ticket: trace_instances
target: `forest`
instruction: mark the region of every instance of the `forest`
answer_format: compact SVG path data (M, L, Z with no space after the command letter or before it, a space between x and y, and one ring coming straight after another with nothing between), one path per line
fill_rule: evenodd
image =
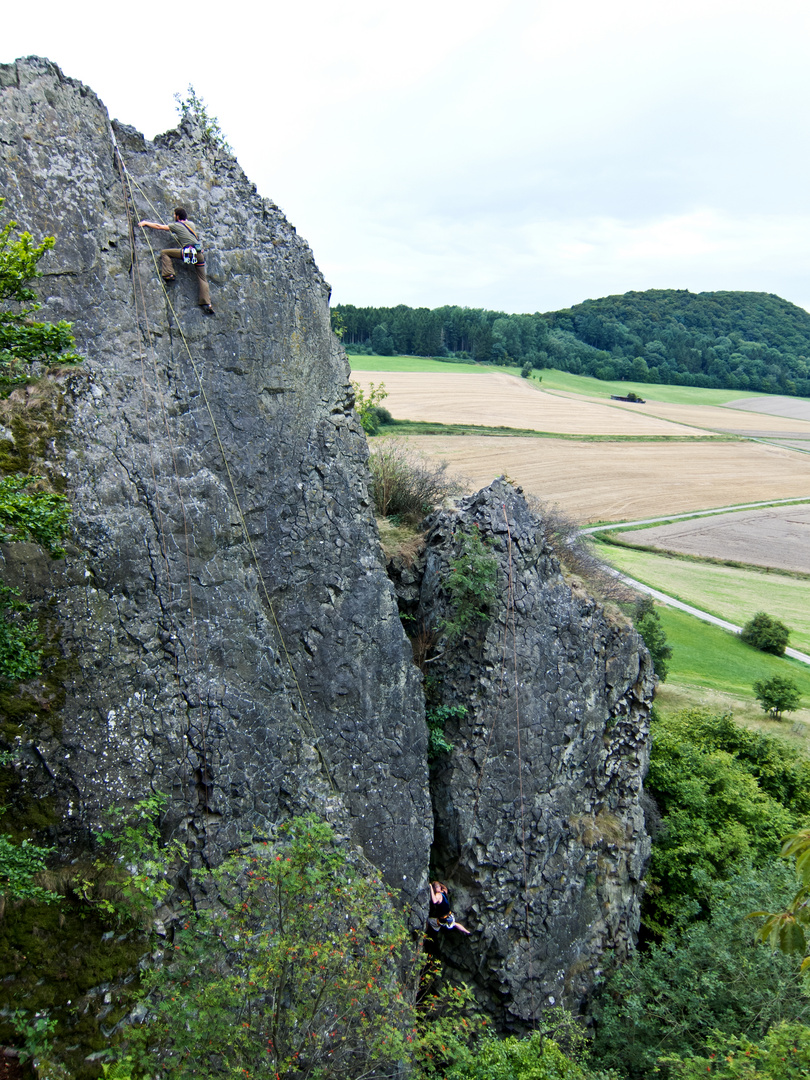
M378 308L337 305L333 310L333 324L349 353L428 356L526 368L551 368L601 379L734 389L810 397L810 313L772 294L728 291L693 293L687 290L649 290L591 300L557 312L517 314L454 306L431 309L406 307Z

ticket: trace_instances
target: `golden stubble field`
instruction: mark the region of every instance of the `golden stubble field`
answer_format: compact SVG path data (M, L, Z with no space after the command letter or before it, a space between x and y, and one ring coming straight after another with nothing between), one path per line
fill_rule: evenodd
M782 446L750 441L713 442L700 438L721 430L743 432L753 437L775 424L781 434L810 435L810 423L796 417L764 417L756 412L707 406L649 403L645 407L602 401L559 392L549 393L505 373L455 374L380 372L357 372L352 377L363 385L384 382L389 393L385 404L398 419L511 426L571 435L636 436L632 442L498 436L411 436L410 446L432 459L446 460L453 472L466 478L472 491L504 473L540 499L555 505L579 522L632 520L752 502L810 496L810 456ZM677 442L643 441L664 435L677 437Z
M557 439L471 436L410 437L407 443L430 459L447 461L452 472L467 478L471 491L486 485L503 473L541 500L557 506L580 523L634 520L746 503L810 495L810 456L757 443L710 443L693 441L680 443L590 442Z

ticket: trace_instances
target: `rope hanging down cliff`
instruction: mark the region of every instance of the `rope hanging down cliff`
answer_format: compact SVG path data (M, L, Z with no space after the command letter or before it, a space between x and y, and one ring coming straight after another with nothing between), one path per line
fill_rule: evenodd
M332 791L336 790L327 758L322 747L278 621L254 543L251 539L229 461L199 369L196 363L168 292L161 278L161 285L166 303L172 315L199 387L201 397L208 415L221 457L240 524L257 576L267 609L270 613L275 632L296 688L304 717L309 729L308 733L318 754ZM113 144L121 175L123 193L128 215L127 188L133 208L135 201L132 189L136 189L156 215L161 216L150 199L130 173L114 139ZM146 233L144 234L156 271L160 279L157 257ZM137 260L133 261L140 281L140 272Z

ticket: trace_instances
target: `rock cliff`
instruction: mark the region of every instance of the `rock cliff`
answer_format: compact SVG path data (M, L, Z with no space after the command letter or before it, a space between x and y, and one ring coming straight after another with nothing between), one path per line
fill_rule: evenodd
M54 566L49 591L58 601L61 651L74 662L56 738L45 724L36 729L31 781L57 793L68 817L88 825L109 802L125 803L153 788L172 794L174 824L207 859L282 814L312 808L337 817L411 903L424 887L431 830L421 690L382 561L367 490L366 441L354 411L346 359L330 331L327 288L308 247L273 203L259 197L233 158L202 141L188 124L149 143L130 128L113 124L96 95L45 60L30 58L0 69L0 191L6 198L5 213L35 234L57 237L39 287L44 317L71 319L86 362L63 386L67 413L55 450L73 508L73 545L64 566ZM184 205L203 232L217 318L207 320L198 309L194 276L184 271L166 296L137 220L170 220L173 205ZM169 235L152 232L148 239L157 251Z
M421 624L436 627L452 608L445 581L462 532L476 526L493 541L501 590L490 619L445 645L429 666L432 699L468 709L448 734L456 748L429 772L422 678L402 628L394 588L386 573L369 500L366 439L354 411L347 361L329 327L328 290L308 247L274 204L258 195L235 162L188 123L149 142L131 128L112 122L97 96L44 59L30 58L0 68L0 194L7 198L4 214L35 234L57 237L38 287L47 319L69 318L86 361L38 405L47 437L39 438L45 466L65 488L74 509L68 558L53 564L32 545L5 545L2 572L49 610L58 686L44 682L25 713L3 721L22 791L54 808L50 835L72 843L112 804L124 804L157 789L171 796L165 831L185 838L200 861L215 861L245 833L256 833L283 816L312 809L330 818L402 892L415 926L425 918L428 865L450 881L458 914L475 932L471 940L445 934L440 947L508 1024L522 1024L554 997L575 1000L588 988L605 947L625 948L637 925L640 879L648 848L639 806L653 678L646 653L633 631L610 621L595 602L566 584L538 523L518 493L503 481L433 518L422 561L399 586ZM200 314L193 275L182 269L166 294L137 219L168 220L173 205L184 205L203 232L216 319ZM24 434L5 431L4 450L21 455Z
M458 934L444 934L441 945L449 963L478 985L493 1011L503 1008L505 1024L519 1026L551 1003L581 1000L607 947L625 954L638 929L638 897L649 850L640 800L648 759L648 714L654 679L650 659L633 632L609 617L593 599L565 581L541 525L517 490L502 480L430 519L425 552L403 603L419 627L433 631L433 650L427 662L429 706L464 707L446 725L445 736L455 749L438 756L432 778L435 825L433 864L435 873L449 882L459 916L476 935L474 949ZM449 637L442 629L453 616L453 602L446 585L458 570L464 535L480 535L497 565L497 592L488 617Z

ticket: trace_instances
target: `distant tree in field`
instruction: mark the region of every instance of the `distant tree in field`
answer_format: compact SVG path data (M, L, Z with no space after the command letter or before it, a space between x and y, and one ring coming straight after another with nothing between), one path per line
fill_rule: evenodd
M798 687L792 679L781 676L775 676L769 679L756 681L753 685L754 693L766 713L772 713L776 720L780 720L783 712L794 711L798 708L801 697Z
M757 612L754 617L745 624L740 634L741 639L746 643L761 651L771 653L775 655L784 655L791 631L780 620L773 618L764 612Z
M655 673L662 682L666 680L668 672L668 661L672 655L672 647L668 644L665 631L661 623L659 615L655 610L653 601L650 596L644 596L637 601L633 618L634 626L642 638L651 655L653 662Z

